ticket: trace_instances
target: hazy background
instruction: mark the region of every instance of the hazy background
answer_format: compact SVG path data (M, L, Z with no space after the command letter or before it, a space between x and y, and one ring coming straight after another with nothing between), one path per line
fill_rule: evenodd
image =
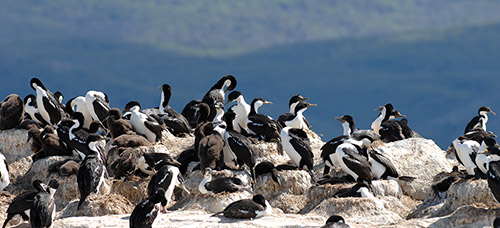
M259 112L276 117L287 110L288 100L293 94L300 93L318 105L305 113L312 125L313 130L323 135L325 141L342 133L341 126L333 117L348 114L354 115L358 127L367 129L378 114L374 109L389 102L409 118L409 126L425 137L433 139L444 149L460 134L481 105L487 105L500 114L500 1L430 0L408 1L194 1L138 1L134 0L106 1L0 1L0 98L15 92L23 97L33 91L29 85L30 78L37 75L51 91L61 91L65 97L64 102L91 89L105 91L109 96L113 107L123 108L128 101L137 100L146 108L158 105L160 100L159 84L168 83L173 87L172 106L180 112L186 103L193 99L199 99L222 75L234 74L238 81L237 89L243 93L249 103L255 97L263 97L275 103L261 108ZM492 116L488 123L488 130L498 133L500 126L500 116Z

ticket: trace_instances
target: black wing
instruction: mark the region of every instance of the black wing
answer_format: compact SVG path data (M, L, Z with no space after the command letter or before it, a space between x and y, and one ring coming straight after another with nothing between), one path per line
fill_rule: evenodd
M255 164L255 158L252 145L250 141L243 135L239 133L234 131L230 131L229 133L231 137L228 137L227 142L229 146L233 152L237 157L239 159L249 166L252 170Z
M395 177L399 177L399 175L396 169L391 161L386 157L377 151L373 150L370 150L369 153L370 157L381 164L386 167L386 170L383 176L381 177L382 179L388 176Z
M55 124L59 122L61 119L61 114L56 103L51 99L49 97L45 97L45 95L42 99L43 105L49 115L51 124Z
M54 200L49 193L45 192L39 192L35 197L30 212L30 221L31 227L50 227L52 220L52 216L53 210L55 206Z
M238 178L218 178L206 184L206 189L215 193L227 192L232 193L237 191L240 190L243 184L241 180Z
M162 133L161 135L162 129L162 127L157 122L153 121L145 121L144 123L146 128L147 128L152 132L155 134L157 139L161 139Z
M187 119L189 123L192 128L196 128L199 116L199 105L201 102L201 100L193 100L187 104L186 105L182 111L182 113L181 114Z
M267 116L261 114L257 114L248 117L249 121L247 125L249 129L256 133L257 135L261 136L264 140L269 141L272 139L280 139L280 137L279 128L280 128L278 123L272 120Z
M488 181L488 185L495 198L499 203L500 201L500 161L493 161L495 162L490 162L488 171L487 175Z
M349 136L342 135L332 139L324 144L320 149L322 151L321 156L323 159L325 161L329 159L329 155L333 153L335 153L336 148L349 138Z
M169 107L169 108L165 109L166 114L161 117L163 121L168 128L172 129L174 134L185 133L191 133L192 130L190 125L186 118L173 109Z
M94 155L87 155L81 165L77 174L77 182L80 194L80 199L78 207L80 207L83 203L90 193L97 191L97 187L99 183L101 177L104 171L102 162Z
M387 142L392 142L404 139L405 138L402 131L401 125L396 121L392 120L389 120L382 123L380 128L379 133L380 134L382 139Z
M290 129L289 129L288 133L291 138L290 142L294 149L300 154L301 158L302 158L301 163L305 164L311 171L313 167L313 159L314 155L313 155L309 140L306 133L301 129L296 128L292 128ZM304 167L298 167L302 169Z
M260 205L256 203L249 199L246 199L242 200L236 201L230 204L225 208L223 212L225 217L232 218L255 218L257 214L255 213L258 211L262 211L264 210L263 206Z
M476 116L471 119L471 120L467 125L464 131L464 134L466 134L471 131L475 130L482 129L480 118L481 118L480 116Z
M403 134L405 138L410 138L414 137L414 133L412 129L408 126L408 120L405 118L402 119L398 121L402 129L402 134Z
M105 119L108 115L109 110L111 109L108 103L103 99L99 96L95 96L94 95L95 99L92 103L94 110L95 113L101 122Z
M148 184L148 195L149 197L153 196L155 191L159 188L168 189L169 184L172 182L173 174L169 171L168 166L164 166L153 175L149 183Z
M285 113L281 115L277 119L279 123L283 128L286 127L286 123L285 122L293 120L293 119L295 116L294 114L290 113Z
M371 172L370 164L367 159L356 151L351 150L347 148L342 149L347 156L342 157L343 162L355 173L359 176L360 179L370 181L374 178Z
M136 206L131 214L129 221L130 227L133 228L151 227L152 224L156 218L158 213L159 208L152 203L151 203L149 199L146 199L142 201Z

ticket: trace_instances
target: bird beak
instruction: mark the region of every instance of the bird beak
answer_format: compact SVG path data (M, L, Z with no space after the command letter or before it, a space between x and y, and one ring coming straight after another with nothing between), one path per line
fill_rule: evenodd
M162 85L161 85L157 87L158 90L162 90Z
M496 115L496 113L492 111L490 113L494 115Z
M270 101L265 101L264 104L274 104Z
M406 118L406 115L400 114L402 113L397 112L396 117L401 117Z
M299 96L299 99L302 101L308 100L310 98Z
M375 110L376 111L382 111L384 107L385 106L378 106L380 107Z
M344 123L345 122L344 117L345 116L340 116L342 117L334 117L334 119L340 121L342 123Z

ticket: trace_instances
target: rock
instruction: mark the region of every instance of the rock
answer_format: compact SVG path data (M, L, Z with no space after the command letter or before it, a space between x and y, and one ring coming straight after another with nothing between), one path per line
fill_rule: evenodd
M82 206L79 211L77 208L78 204L78 199L71 202L59 213L57 217L58 219L70 217L81 216L99 216L119 214L130 214L133 210L136 204L132 204L128 199L123 196L119 194L107 194L103 195L91 195Z
M140 178L136 176L131 176L125 179L119 180L113 180L111 192L121 195L133 204L135 205L143 199L147 198L148 194L147 193L147 186L151 177L145 178Z
M459 180L450 186L447 192L442 193L440 197L433 193L429 194L429 197L410 214L409 213L408 218L422 218L443 217L451 214L459 208L468 205L484 208L498 208L500 205L495 199L489 188L486 180Z
M166 148L168 148L169 153L172 157L176 157L183 151L192 146L193 146L194 142L194 137L192 136L180 137L176 137L169 132L167 131L163 131L162 134L162 141L161 139L162 144L166 146Z
M347 198L332 198L325 200L318 205L311 213L327 217L330 215L335 214L342 216L346 219L346 223L350 224L354 223L361 224L369 224L373 226L391 224L395 224L403 220L398 214L387 209L384 205L389 205L397 202L394 197L389 198L391 202L383 202L387 199L381 200L375 197L367 198L357 198L349 197Z
M428 193L434 176L441 172L451 172L452 168L451 162L446 159L444 150L443 151L431 140L420 138L411 138L403 140L384 144L376 148L380 152L390 159L401 176L407 176L416 177L416 179L410 182L400 180L398 181L404 193L415 199L420 200L426 199Z
M31 156L32 154L30 146L31 146L31 143L27 143L28 135L28 131L23 129L12 129L8 130L0 131L0 153L5 154L7 164L11 164L24 158Z

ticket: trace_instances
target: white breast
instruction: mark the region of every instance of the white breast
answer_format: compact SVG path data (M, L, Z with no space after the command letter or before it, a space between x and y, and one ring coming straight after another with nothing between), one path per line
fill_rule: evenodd
M290 128L291 127L286 127L282 129L280 133L282 143L284 151L286 152L291 159L295 165L295 166L299 167L301 158L300 154L295 150L290 142L291 138L288 133L288 131Z

